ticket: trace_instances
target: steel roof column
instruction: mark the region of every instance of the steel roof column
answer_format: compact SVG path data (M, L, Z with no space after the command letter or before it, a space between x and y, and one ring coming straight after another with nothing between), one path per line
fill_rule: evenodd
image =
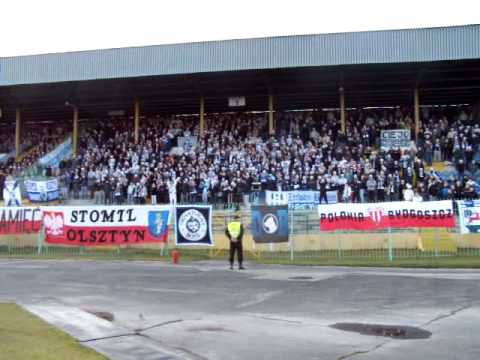
M22 126L21 121L21 111L20 109L16 109L16 118L15 137L15 158L18 160L21 154L21 130Z
M72 148L73 158L76 158L78 154L78 114L79 114L77 106L73 106L73 123L72 142Z
M415 140L418 141L418 135L421 127L420 112L420 111L419 91L418 88L414 89L414 110L415 130Z
M341 128L341 132L344 136L346 133L346 119L345 102L345 98L343 86L339 88L340 98L340 112Z
M136 100L134 104L134 140L135 144L138 144L139 142L140 121L140 105L138 100Z
M204 102L204 98L202 95L200 98L200 108L199 112L200 122L200 127L199 131L200 133L200 137L202 138L204 137L205 129L205 119L204 117L205 113Z
M273 95L271 94L269 94L268 103L268 123L269 135L273 135L275 134L274 121L273 114L274 110L273 103Z

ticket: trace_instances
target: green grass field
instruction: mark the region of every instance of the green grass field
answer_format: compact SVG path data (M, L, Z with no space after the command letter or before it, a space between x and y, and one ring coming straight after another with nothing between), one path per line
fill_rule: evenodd
M88 348L84 347L77 343L75 339L59 330L49 325L40 319L14 304L6 303L8 304L0 304L0 359L11 360L102 360L106 360L107 358Z

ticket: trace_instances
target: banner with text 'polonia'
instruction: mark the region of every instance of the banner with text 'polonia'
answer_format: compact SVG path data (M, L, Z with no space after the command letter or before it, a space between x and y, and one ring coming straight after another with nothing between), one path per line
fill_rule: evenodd
M444 201L418 202L407 202L363 203L343 203L328 205L319 205L318 209L320 220L320 230L326 231L341 230L371 230L387 228L434 227L450 228L455 226L455 219L452 201Z
M43 216L40 208L28 207L0 207L0 235L9 234L15 234L34 233L40 231Z
M156 242L165 242L167 238L170 215L170 206L85 206L81 207L67 206L59 207L44 207L44 216L45 238L48 243L53 243L80 246L108 246L131 245Z

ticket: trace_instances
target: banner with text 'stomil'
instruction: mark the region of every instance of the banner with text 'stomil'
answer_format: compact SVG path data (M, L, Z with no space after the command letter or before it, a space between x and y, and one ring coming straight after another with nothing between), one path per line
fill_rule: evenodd
M405 202L365 203L343 203L328 205L319 205L318 209L320 220L320 229L324 231L340 230L344 229L357 230L372 230L386 228L435 227L447 228L455 226L455 219L452 201L444 201L418 202Z
M79 207L69 206L61 207L44 207L44 215L45 237L47 242L78 246L108 246L131 245L156 242L165 242L167 238L170 215L170 206L83 206Z
M9 234L34 233L40 230L42 222L42 213L41 209L32 207L0 207L0 235Z

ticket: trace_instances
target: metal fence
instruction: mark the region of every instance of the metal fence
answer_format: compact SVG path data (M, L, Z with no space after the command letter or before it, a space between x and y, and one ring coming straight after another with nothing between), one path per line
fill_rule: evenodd
M344 231L328 232L320 231L318 214L314 211L290 211L290 234L288 243L258 244L253 241L250 229L251 218L249 212L243 212L243 222L245 227L244 246L245 255L249 259L277 263L319 263L359 261L376 263L377 262L393 263L400 260L411 259L436 259L462 257L480 258L480 234L462 235L458 228L449 229L445 228L427 229L391 229L380 231ZM0 236L0 257L58 258L83 257L121 259L156 259L168 257L170 249L175 248L175 230L172 223L167 244L153 244L133 246L101 247L78 247L55 245L45 243L43 232L33 234ZM224 233L227 225L235 211L214 211L212 224L215 246L211 248L180 248L183 257L195 259L227 258L229 243Z

